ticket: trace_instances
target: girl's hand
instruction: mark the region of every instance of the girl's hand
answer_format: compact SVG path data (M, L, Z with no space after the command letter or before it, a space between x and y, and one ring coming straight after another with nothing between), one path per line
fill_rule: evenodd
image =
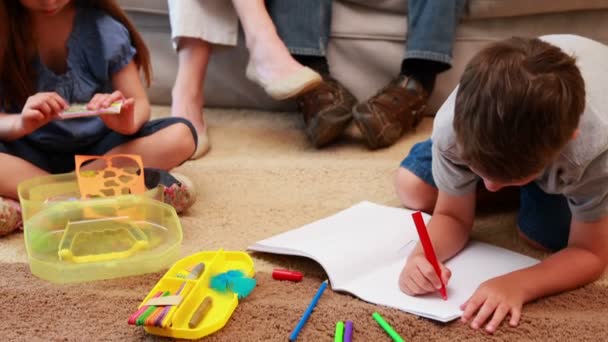
M441 282L430 262L426 258L424 254L416 253L409 257L405 266L402 271L399 281L399 285L402 291L409 295L421 295L438 291L441 287ZM443 282L447 286L448 281L451 276L451 271L445 267L442 263L439 263L442 275Z
M23 135L27 135L33 132L39 128L45 125L52 120L57 118L60 113L69 107L68 103L58 94L54 92L42 92L31 96L27 99L21 113L21 119L16 130Z
M521 284L512 277L507 275L491 279L481 284L475 292L460 308L464 311L461 318L462 323L467 323L472 320L471 325L472 329L477 329L481 327L485 324L485 330L490 333L495 332L497 328L507 315L510 315L509 325L515 327L519 323L522 307L524 303L524 295Z
M87 105L88 110L97 110L110 107L111 103L119 101L122 102L120 114L103 114L99 116L104 122L107 127L119 133L126 135L130 135L136 133L139 129L136 124L134 115L135 111L135 102L133 98L125 98L121 91L115 91L110 94L96 94Z

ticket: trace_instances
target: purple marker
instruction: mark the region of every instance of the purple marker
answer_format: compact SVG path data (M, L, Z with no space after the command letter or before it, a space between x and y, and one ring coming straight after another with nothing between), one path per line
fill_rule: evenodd
M352 341L353 327L353 322L349 320L347 320L345 326L345 330L343 342L350 342Z

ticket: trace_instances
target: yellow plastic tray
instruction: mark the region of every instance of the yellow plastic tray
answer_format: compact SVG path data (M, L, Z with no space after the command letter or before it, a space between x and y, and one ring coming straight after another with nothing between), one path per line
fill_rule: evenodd
M156 189L149 191L142 195L127 195L81 200L74 173L41 177L26 181L19 185L18 189L23 211L25 244L31 272L42 279L57 283L67 283L106 279L156 272L167 268L180 257L182 234L181 224L175 210L170 206L153 198L162 198L162 192Z
M144 326L145 331L151 334L182 339L198 339L218 331L227 323L238 304L238 298L236 294L230 292L226 293L220 293L210 288L210 279L217 274L232 270L239 270L249 277L253 277L255 272L253 262L250 256L245 252L220 250L212 252L200 252L182 259L175 263L153 288L140 305L140 308L159 291L170 291L173 295L184 282L187 283L184 287L185 297L180 304L169 311L171 321L166 328ZM206 296L211 296L213 304L198 326L191 329L188 324L193 314ZM189 273L186 271L202 261L205 265L204 271L197 280L186 280L179 276Z

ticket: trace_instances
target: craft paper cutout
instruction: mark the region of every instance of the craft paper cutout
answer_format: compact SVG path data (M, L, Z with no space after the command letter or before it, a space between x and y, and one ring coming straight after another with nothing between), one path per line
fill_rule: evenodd
M76 155L76 174L82 199L86 199L131 194L140 194L146 191L143 172L143 164L140 156L136 155L122 154L107 156L92 156ZM82 168L86 166L86 171Z

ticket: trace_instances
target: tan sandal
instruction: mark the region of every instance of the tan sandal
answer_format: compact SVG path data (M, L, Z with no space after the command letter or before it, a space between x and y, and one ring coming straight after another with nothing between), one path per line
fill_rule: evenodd
M265 92L275 100L282 100L300 95L317 87L322 81L321 75L315 71L307 67L303 67L289 76L282 79L271 82L265 83L260 79L252 63L249 62L246 69L246 75L248 79L264 88Z

